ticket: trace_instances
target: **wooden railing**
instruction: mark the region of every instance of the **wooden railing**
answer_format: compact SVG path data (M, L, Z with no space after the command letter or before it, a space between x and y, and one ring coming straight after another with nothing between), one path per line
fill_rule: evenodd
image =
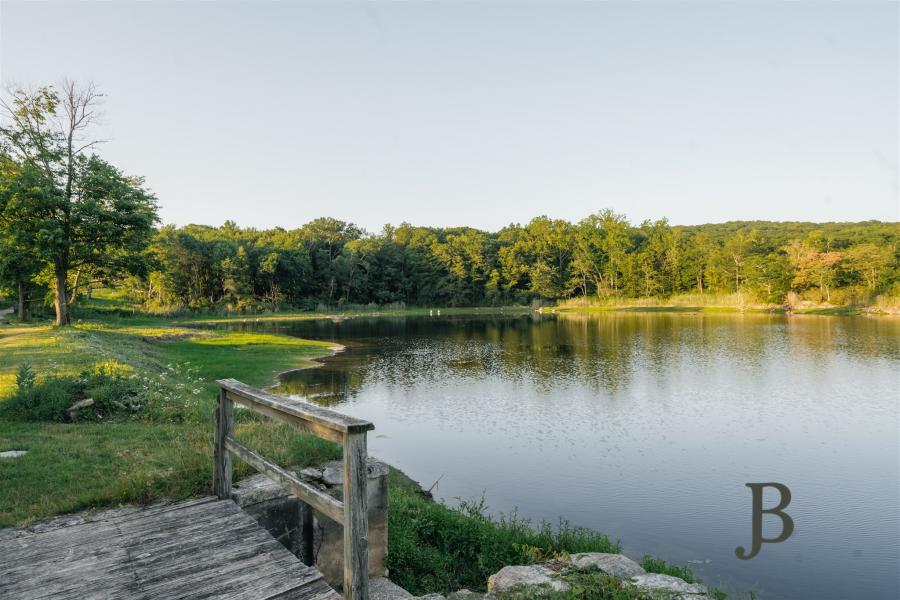
M214 487L216 495L222 499L231 498L232 474L231 454L235 454L254 468L279 483L306 505L304 512L304 541L311 549L312 512L309 507L343 525L344 557L343 593L347 600L368 600L368 520L367 497L367 432L375 428L372 423L309 404L258 390L233 379L217 380L220 390L216 418ZM233 434L233 403L238 403L258 413L289 424L301 431L342 445L344 466L343 501L339 501L298 478L292 473L254 451L239 441ZM310 553L305 553L307 560L311 561Z

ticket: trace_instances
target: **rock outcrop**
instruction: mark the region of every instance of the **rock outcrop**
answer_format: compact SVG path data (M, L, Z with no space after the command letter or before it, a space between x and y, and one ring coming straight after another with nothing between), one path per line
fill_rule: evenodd
M550 590L557 591L568 591L570 586L559 578L556 573L544 565L530 565L526 566L507 566L488 578L487 589L489 593L509 591L518 586L534 587L536 595L541 589L545 593Z
M629 558L620 554L598 553L579 553L570 556L571 566L577 569L583 570L587 570L594 567L611 576L621 579L632 577L645 574L645 570L637 563Z
M520 593L525 593L527 597L540 598L552 591L563 592L570 590L570 586L565 580L565 574L574 571L597 571L619 580L625 586L641 590L641 595L654 600L712 600L705 585L689 583L679 578L664 574L648 573L635 561L621 554L601 553L578 553L561 560L546 564L504 567L488 579L488 594L480 598L491 600L496 596L502 598L504 592L515 590ZM458 600L477 600L472 596Z
M651 573L647 573L630 578L630 580L636 587L653 592L658 591L664 593L670 593L671 596L680 600L697 600L709 598L706 586L699 584L688 583L681 579L673 576L663 574Z

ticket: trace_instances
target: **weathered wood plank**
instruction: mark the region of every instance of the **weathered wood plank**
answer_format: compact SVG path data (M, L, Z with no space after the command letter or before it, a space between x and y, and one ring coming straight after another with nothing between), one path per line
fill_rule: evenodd
M215 414L214 479L214 492L219 499L225 500L231 498L232 479L233 471L231 457L225 446L225 440L231 433L233 426L233 405L224 389L220 389L217 410Z
M256 469L282 485L291 493L295 495L302 501L339 523L345 523L345 512L344 505L339 501L301 480L288 471L265 458L237 440L232 436L227 436L225 442L226 448Z
M131 599L146 600L161 598L255 600L284 599L307 600L337 600L341 597L327 585L316 570L304 565L231 501L203 500L153 508L147 510L25 535L0 542L0 598L31 600Z
M368 600L369 595L368 584L368 519L367 496L367 446L366 431L356 433L349 433L346 437L343 450L344 456L344 481L343 490L344 526L344 577L343 594L349 600Z
M282 411L281 409L258 403L231 392L226 392L229 399L245 406L255 412L284 423L303 433L341 444L344 433L321 424L300 418L293 414Z
M307 403L287 398L256 389L233 379L226 379L216 381L220 387L230 393L233 399L243 404L249 403L259 406L265 406L284 414L290 415L298 419L319 425L342 434L350 432L364 432L374 429L374 425L370 422Z

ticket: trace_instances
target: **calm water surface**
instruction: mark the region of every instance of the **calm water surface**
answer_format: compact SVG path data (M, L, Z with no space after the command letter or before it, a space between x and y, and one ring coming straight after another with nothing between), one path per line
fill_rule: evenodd
M377 425L369 441L370 453L398 466L427 487L440 478L436 493L448 501L484 495L492 510L554 521L560 516L620 539L626 553L637 559L645 552L690 565L708 583L730 591L754 590L760 599L900 599L900 370L900 321L882 318L620 313L593 316L481 318L382 318L253 325L293 335L340 342L347 350L325 361L322 367L284 375L280 390L371 420ZM788 511L797 525L794 535L784 543L766 545L752 561L736 559L736 546L750 547L751 497L745 482L786 483L794 495ZM766 517L766 535L773 538L781 528L778 518Z

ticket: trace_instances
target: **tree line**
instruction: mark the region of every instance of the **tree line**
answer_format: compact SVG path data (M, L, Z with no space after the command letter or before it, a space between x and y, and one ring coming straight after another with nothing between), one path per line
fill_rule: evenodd
M154 308L181 306L200 309L223 305L235 311L266 307L401 303L420 306L463 306L522 304L537 299L557 299L581 296L627 298L681 294L747 294L748 301L783 304L791 291L811 301L864 305L880 294L898 295L900 268L900 224L876 222L851 223L739 222L692 226L671 226L665 219L633 225L622 215L603 209L576 223L543 217L491 233L468 227L449 228L419 227L404 223L371 235L351 223L324 217L297 228L258 230L227 222L219 227L194 225L178 228L168 225L156 231L147 249L148 275L129 278L125 283L133 295Z
M675 227L663 219L635 224L607 208L574 223L544 216L491 233L468 227L445 228L389 225L375 235L347 222L322 217L295 229L252 230L229 221L218 227L198 225L158 227L157 202L141 178L127 175L95 154L98 141L88 135L102 97L93 87L66 82L62 86L10 91L0 126L0 291L17 298L18 314L24 319L30 307L52 304L57 325L68 324L70 305L97 285L115 285L152 310L223 308L236 311L395 303L423 306L519 305L539 299L664 297L679 294L742 294L749 302L784 303L792 293L803 299L836 304L867 304L880 294L900 296L900 224L874 221L858 223L741 222Z

